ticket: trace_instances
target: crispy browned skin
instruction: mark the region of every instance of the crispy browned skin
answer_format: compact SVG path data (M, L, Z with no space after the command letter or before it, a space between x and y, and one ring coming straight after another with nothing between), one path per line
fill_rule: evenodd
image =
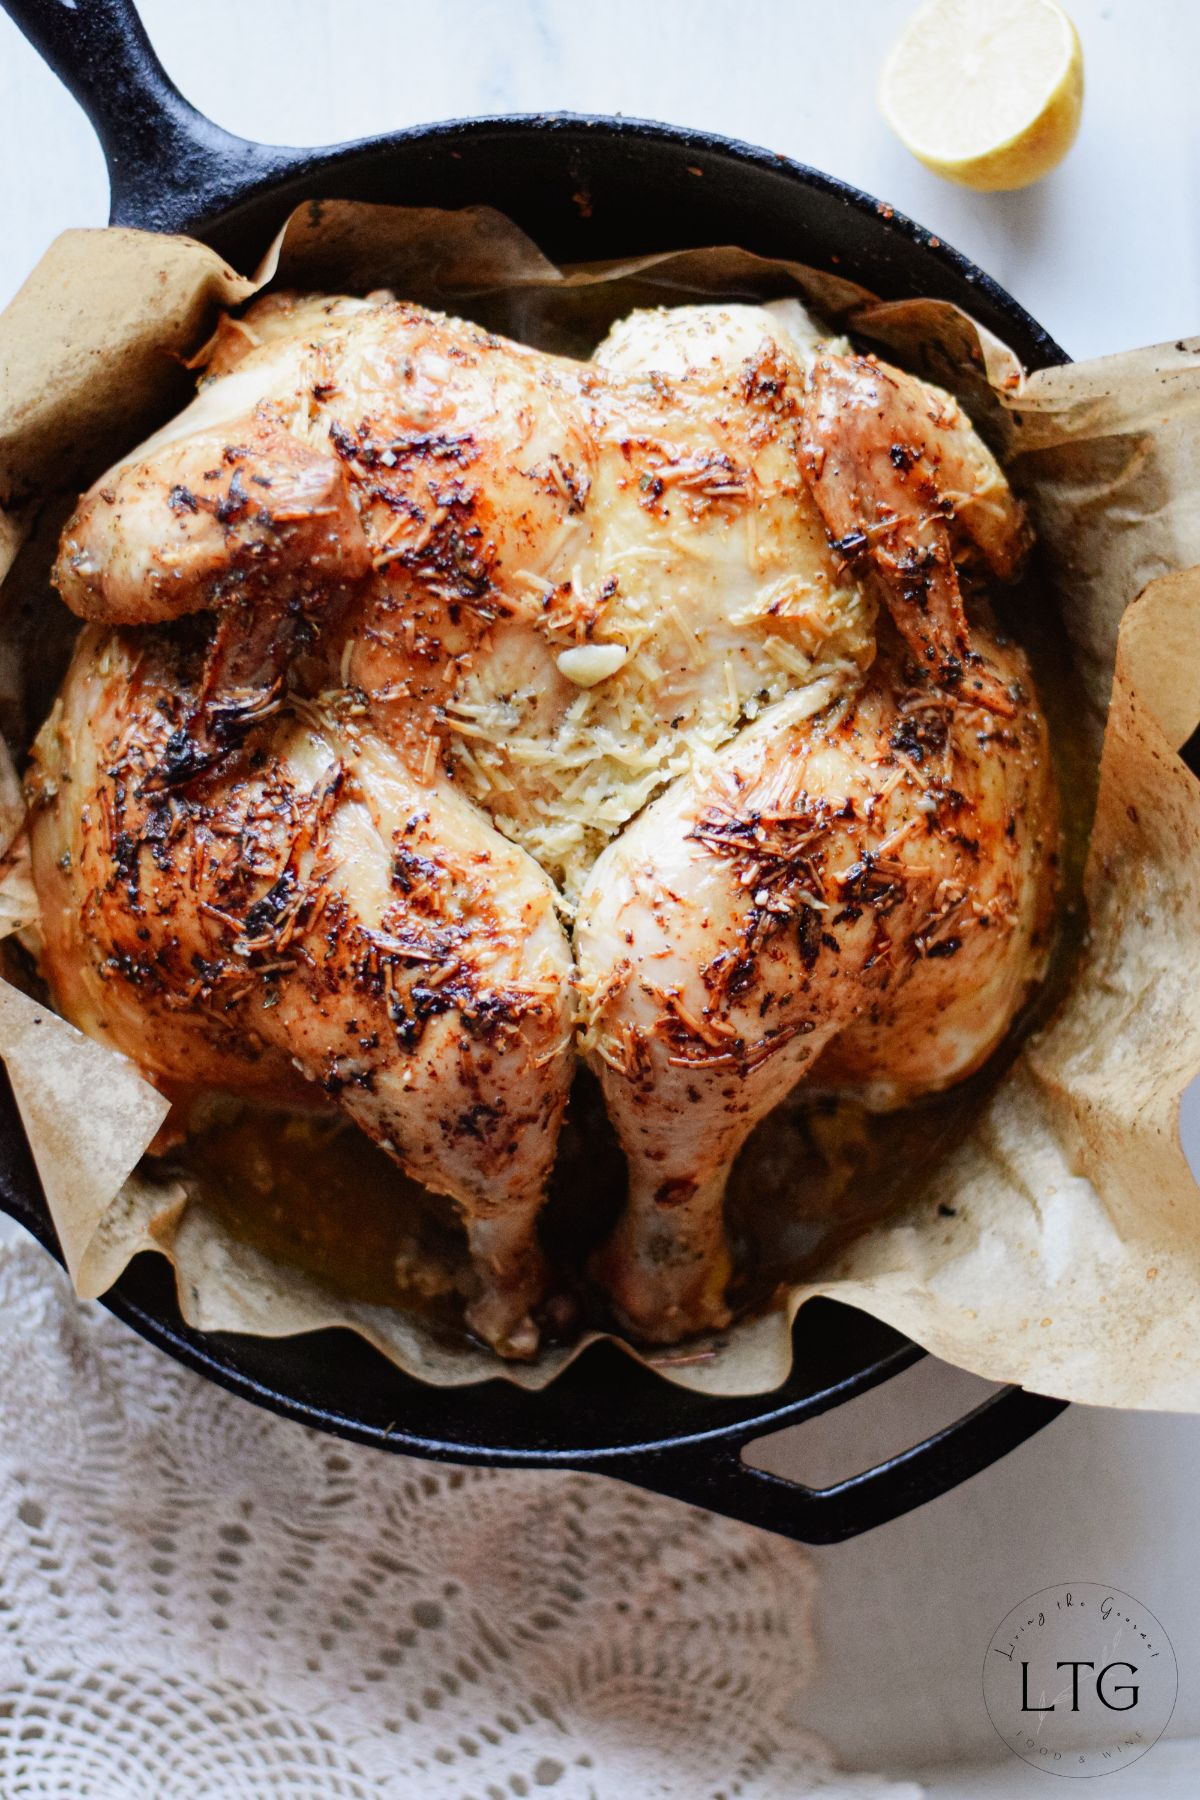
M1001 470L967 424L953 398L872 357L820 356L811 373L802 428L802 452L812 491L838 550L881 582L892 617L914 656L943 688L1011 716L1015 706L997 672L990 668L969 630L955 557L967 561L972 551L1003 581L1015 576L1028 545L1028 532Z
M587 365L547 356L381 296L365 302L280 296L223 325L198 402L85 495L64 534L56 578L67 601L90 621L35 757L33 853L46 941L44 968L66 1015L131 1055L172 1094L214 1087L291 1102L320 1090L466 1217L479 1288L472 1322L505 1355L532 1354L545 1278L535 1230L571 1073L572 958L551 882L519 843L584 894L577 933L585 1030L631 1165L631 1204L602 1268L632 1328L665 1340L725 1318L722 1194L730 1160L753 1122L810 1068L891 1101L953 1081L989 1054L1041 965L1055 823L1043 728L1020 652L967 623L959 572L1013 573L1026 543L1023 516L994 462L946 396L872 360L819 352L781 316L736 306L634 316ZM615 661L597 686L580 686L563 653L601 648ZM901 632L871 665L877 597Z
M197 611L245 606L278 613L297 597L318 601L370 572L371 556L342 463L332 450L318 452L296 438L268 407L231 433L227 422L188 434L118 469L98 484L65 528L54 578L65 601L83 618L106 623L158 623Z

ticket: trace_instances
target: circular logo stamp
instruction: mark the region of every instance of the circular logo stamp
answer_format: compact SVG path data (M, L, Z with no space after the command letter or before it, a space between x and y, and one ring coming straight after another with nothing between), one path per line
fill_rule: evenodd
M1166 1729L1176 1702L1179 1675L1173 1648L1162 1626L1143 1604L1118 1589L1091 1582L1077 1582L1043 1590L1020 1602L998 1626L986 1650L983 1674L984 1699L991 1721L1009 1749L1036 1769L1065 1778L1093 1777L1124 1769L1150 1749Z

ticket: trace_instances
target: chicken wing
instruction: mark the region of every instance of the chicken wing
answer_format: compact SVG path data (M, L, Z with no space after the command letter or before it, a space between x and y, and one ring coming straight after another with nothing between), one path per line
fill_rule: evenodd
M994 457L966 422L953 397L874 358L827 354L816 357L807 389L801 449L811 488L836 548L880 584L893 618L912 654L928 667L944 690L961 692L1010 717L1015 703L971 639L954 555L955 547L976 551L994 575L1007 582L1018 572L1030 541L1025 517Z

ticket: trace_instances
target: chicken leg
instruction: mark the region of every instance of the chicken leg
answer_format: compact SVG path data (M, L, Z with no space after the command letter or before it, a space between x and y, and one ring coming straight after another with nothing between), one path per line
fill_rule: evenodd
M532 1311L545 1287L536 1229L572 1070L570 954L545 874L444 782L422 785L393 751L342 707L292 702L248 732L240 749L179 787L160 783L173 736L194 712L207 658L202 632L189 645L178 631L107 632L96 626L84 631L60 697L36 747L32 842L42 906L45 972L72 1019L131 1056L173 1091L204 1086L292 1102L315 1084L414 1176L457 1201L466 1222L480 1288L470 1321L503 1354L530 1355L538 1342Z
M869 682L855 701L815 720L785 699L723 752L705 776L679 782L601 856L581 903L576 937L592 1059L630 1166L629 1204L596 1267L629 1328L658 1342L727 1323L728 1251L721 1212L729 1168L751 1129L810 1071L829 1045L844 1084L890 1079L906 1096L947 1086L976 1068L996 1046L1045 957L1047 896L1057 844L1044 723L1030 706L1013 725L943 694L894 640L882 649ZM1011 681L1028 679L1021 653L980 632L992 668Z

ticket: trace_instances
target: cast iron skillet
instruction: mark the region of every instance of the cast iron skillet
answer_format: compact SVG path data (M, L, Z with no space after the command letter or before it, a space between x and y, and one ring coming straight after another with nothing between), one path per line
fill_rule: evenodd
M449 207L485 202L505 211L559 262L726 242L839 270L885 296L934 295L959 303L1009 342L1029 367L1063 363L1067 356L1003 290L953 250L873 198L761 148L660 124L567 115L480 118L409 129L387 137L319 150L265 146L232 136L199 114L166 78L129 0L2 0L5 8L83 106L99 133L111 177L113 223L194 234L243 267L300 201L322 196ZM499 1380L462 1390L435 1390L406 1377L348 1332L317 1333L280 1340L194 1333L181 1321L164 1259L138 1257L105 1300L113 1312L177 1359L255 1403L346 1438L435 1459L602 1471L812 1543L840 1541L905 1513L988 1466L1049 1422L1065 1404L1010 1388L903 1454L827 1489L813 1490L745 1466L739 1453L753 1438L836 1406L912 1365L923 1352L872 1318L823 1300L804 1307L797 1322L794 1371L771 1396L719 1401L673 1388L610 1346L596 1346L546 1392L530 1396ZM11 1099L0 1104L0 1205L58 1255L54 1233Z

